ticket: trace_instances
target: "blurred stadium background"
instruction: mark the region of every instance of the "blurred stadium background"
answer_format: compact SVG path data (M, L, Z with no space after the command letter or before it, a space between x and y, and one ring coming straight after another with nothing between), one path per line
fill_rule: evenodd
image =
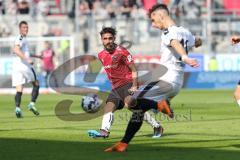
M240 35L240 0L0 0L0 160L11 160L40 160L44 159L49 160L109 159L120 160L160 159L211 160L239 160L240 146L239 109L233 101L233 90L240 79L240 45L232 46L230 42L230 35L235 34ZM179 25L183 25L195 34L203 39L203 46L198 49L191 50L189 54L199 60L201 65L198 69L186 68L184 87L180 94L171 102L175 112L175 119L170 120L161 114L154 115L163 125L165 130L164 137L157 139L151 139L152 128L148 125L144 125L133 140L126 154L105 154L103 150L120 139L123 135L131 113L127 109L115 113L115 121L111 131L111 136L107 139L89 139L86 130L99 128L101 121L101 117L87 121L63 121L56 116L56 104L65 100L73 101L70 116L83 112L80 106L81 96L65 94L40 94L37 104L42 116L34 117L26 108L31 96L24 94L22 101L22 108L24 112L24 118L20 120L15 118L13 95L16 91L11 85L11 79L12 67L15 57L12 52L13 42L18 33L18 23L22 20L26 20L29 25L29 34L28 39L30 46L31 53L38 54L45 49L44 45L46 41L50 42L52 48L56 54L54 58L55 68L71 58L82 55L96 55L102 48L99 35L102 26L115 26L118 31L117 43L128 41L132 43L130 50L134 57L136 62L158 62L160 58L160 31L152 28L146 14L148 9L156 2L166 3L169 7L172 15ZM83 72L86 68L82 67L71 74L74 79L67 82L75 86L96 87L102 90L109 90L111 87L104 73L98 76L94 83L88 83L83 80ZM36 68L41 87L41 93L53 92L46 86L42 60L35 59L34 67ZM23 90L31 93L31 88Z
M131 41L133 45L130 49L137 62L156 62L160 57L160 38L161 32L151 27L151 25L146 13L151 6L157 2L168 4L172 15L178 24L186 27L196 35L203 39L203 46L198 49L192 50L189 54L200 61L201 66L197 69L186 68L185 88L201 88L233 89L240 78L240 55L237 54L240 50L240 46L231 46L229 37L233 34L240 34L240 0L155 0L0 0L0 83L1 93L14 93L15 91L11 89L11 79L12 65L14 58L12 51L14 38L18 33L18 22L25 19L29 24L29 39L31 53L40 54L44 47L44 41L50 42L52 47L56 54L54 61L56 67L73 57L86 54L96 55L102 48L99 37L99 32L103 26L116 26L118 33L117 42ZM44 79L44 73L42 69L42 62L36 59L35 66L37 69L42 89L46 87ZM110 89L110 86L105 76L100 76L96 83L92 84L104 89ZM73 85L84 84L81 80L81 71L75 73L75 80Z

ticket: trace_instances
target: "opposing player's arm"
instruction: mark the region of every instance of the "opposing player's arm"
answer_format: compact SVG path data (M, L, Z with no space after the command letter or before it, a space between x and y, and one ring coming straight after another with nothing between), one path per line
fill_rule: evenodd
M134 63L133 63L129 65L129 69L130 68L132 72L133 86L134 88L135 86L137 90L138 84L138 75L136 67Z
M42 59L43 58L42 55L31 54L31 57L36 58Z
M170 46L175 49L176 52L181 56L181 60L187 64L193 67L198 67L199 65L197 60L189 57L188 56L185 50L182 45L178 40L174 39L172 39L170 43Z
M22 51L20 47L20 45L15 45L13 50L15 54L23 60L28 62L29 64L33 64L33 61L25 56L25 55Z

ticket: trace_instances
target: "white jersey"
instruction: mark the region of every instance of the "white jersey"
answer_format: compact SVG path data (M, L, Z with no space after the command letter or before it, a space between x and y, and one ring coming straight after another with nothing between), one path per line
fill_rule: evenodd
M194 46L195 44L195 38L190 31L182 27L174 26L170 26L170 27L164 30L161 36L161 56L160 63L167 67L168 70L166 74L161 77L160 79L170 83L179 84L177 85L182 85L183 81L184 69L185 64L181 61L180 56L174 49L170 46L171 40L177 40L182 44L188 54L188 50Z
M26 60L22 60L21 58L17 56L17 58L13 65L12 78L12 86L16 86L21 85L27 83L33 82L37 80L36 74L31 64L29 64ZM19 45L21 50L24 54L26 58L29 58L30 56L28 45L26 38L26 37L19 35L15 40L14 45Z
M25 37L21 35L20 35L18 36L17 36L14 42L14 46L17 45L19 45L21 50L25 55L28 59L30 56L29 48L28 47L28 43L26 37ZM16 64L17 64L16 67L18 66L19 67L23 65L30 67L32 66L25 60L23 60L19 57L17 57Z

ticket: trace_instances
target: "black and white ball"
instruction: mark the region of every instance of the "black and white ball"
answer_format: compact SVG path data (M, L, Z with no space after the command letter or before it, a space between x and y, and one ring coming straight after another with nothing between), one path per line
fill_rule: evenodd
M98 96L97 94L94 94L90 93L92 94L87 94L87 95L82 97L82 101L81 106L84 111L88 113L94 113L98 111L100 107L101 103L101 101Z

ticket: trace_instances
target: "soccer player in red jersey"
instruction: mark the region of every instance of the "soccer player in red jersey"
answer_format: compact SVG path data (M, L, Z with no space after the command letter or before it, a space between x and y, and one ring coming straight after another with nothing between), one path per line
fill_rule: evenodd
M45 49L41 52L41 55L32 54L31 57L40 58L42 60L43 64L42 68L44 72L45 78L45 84L48 89L48 80L50 76L50 75L54 69L55 68L54 65L54 59L55 53L52 47L51 46L50 42L46 41L44 45L45 45ZM57 83L57 81L55 76L53 74L53 77L55 81L56 85Z
M99 132L92 130L89 131L89 136L94 137L108 137L109 133L108 131L113 121L113 112L126 106L133 111L133 115L129 122L125 135L122 140L122 141L117 144L124 150L127 148L128 144L140 128L142 124L144 114L147 110L152 109L156 109L166 114L172 118L173 114L166 100L162 100L158 102L151 100L143 98L134 98L131 94L137 91L138 85L137 76L137 72L131 55L125 48L120 46L115 43L115 39L116 33L115 29L110 27L104 27L100 33L102 42L105 49L98 54L98 56L103 65L109 79L112 85L112 90L109 95L106 101L106 104L104 108L104 113L102 122L102 126Z

